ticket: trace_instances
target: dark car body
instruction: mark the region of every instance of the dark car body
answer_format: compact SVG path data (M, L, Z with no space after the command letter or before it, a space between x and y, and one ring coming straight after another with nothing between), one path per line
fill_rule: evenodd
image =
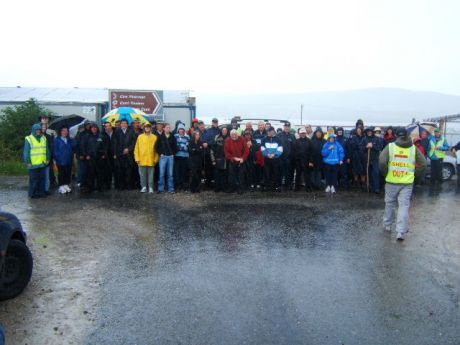
M18 218L14 215L10 213L0 211L0 255L5 255L10 239L17 239L26 244L27 236Z
M0 301L10 299L19 295L27 286L32 276L33 264L33 259L32 254L26 244L27 236L18 218L13 214L4 212L0 212Z

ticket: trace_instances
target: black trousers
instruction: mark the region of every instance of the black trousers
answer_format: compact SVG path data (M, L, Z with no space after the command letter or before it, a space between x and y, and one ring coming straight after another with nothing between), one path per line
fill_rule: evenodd
M332 186L337 187L338 181L338 173L339 165L336 165L324 164L324 170L326 182L327 187L328 186Z
M112 187L112 183L114 176L116 177L114 166L114 161L113 157L109 157L108 161L107 159L106 169L104 172L104 182L105 186L109 189ZM116 180L115 181L115 185L117 185Z
M190 191L193 193L198 192L200 191L201 181L201 170L202 172L201 166L194 166L193 168L192 166L191 174Z
M339 185L345 188L348 188L349 184L349 164L348 164L344 162L342 165L339 165L338 172L338 177Z
M297 160L296 163L295 184L296 188L300 188L301 184L301 180L303 176L303 178L305 183L305 187L307 190L311 189L310 170L306 163L299 160Z
M438 159L440 160L431 160L430 163L431 174L430 181L431 179L431 184L435 184L436 182L441 183L442 183L442 173L443 159Z
M132 175L134 161L131 155L124 155L117 157L118 165L117 174L118 172L118 185L119 183L118 189L131 189L134 187L134 183Z
M57 165L58 169L58 184L59 186L68 185L71 183L71 172L72 166L70 165Z
M280 184L279 178L280 168L280 163L279 158L271 158L273 159L265 158L264 173L265 187L274 189L275 188L279 188Z
M96 189L96 188L101 191L104 187L105 183L105 160L94 158L89 159L91 160L87 160L87 171L86 180L84 186L85 191L90 192Z
M219 192L222 191L226 191L228 188L228 170L226 169L219 169L215 168L215 191Z
M243 190L244 180L244 165L242 164L237 163L229 162L228 168L229 170L228 174L229 176L229 180L230 190L233 191L241 191Z
M212 161L209 153L206 153L203 160L204 164L205 182L205 183L207 187L211 186L211 182L214 178L214 166L212 165Z
M257 184L259 184L258 181L256 169L256 164L252 161L247 161L245 164L245 181L247 186L253 186Z
M174 167L174 173L175 183L176 189L180 189L187 188L189 183L189 158L187 157L180 157L176 156L175 158Z
M263 167L257 164L254 164L254 168L256 180L256 185L260 185L259 186L264 184L264 172Z
M281 157L280 160L280 165L281 169L279 179L280 177L280 185L284 178L284 185L288 187L291 187L293 179L294 170L293 168L292 159L289 157Z
M133 160L131 167L132 171L131 172L132 180L132 184L134 189L139 189L140 187L140 181L139 168L136 162L134 161Z

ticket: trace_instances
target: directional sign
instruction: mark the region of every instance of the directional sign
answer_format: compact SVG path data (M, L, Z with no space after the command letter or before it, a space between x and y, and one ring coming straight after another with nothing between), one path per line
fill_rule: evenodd
M163 91L151 90L152 91L128 90L109 90L109 100L111 109L122 107L131 107L136 108L141 110L145 113L149 115L158 116L162 116L163 110L162 103L163 105Z

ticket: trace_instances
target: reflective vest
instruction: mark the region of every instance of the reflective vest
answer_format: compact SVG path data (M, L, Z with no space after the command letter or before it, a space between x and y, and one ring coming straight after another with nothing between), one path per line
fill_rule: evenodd
M445 140L446 139L442 138L440 140L435 143L431 140L430 141L430 148L429 157L431 157L434 155L439 159L444 159L446 156L446 152L439 149L442 148L444 146Z
M403 148L398 146L394 143L389 143L389 155L388 172L386 178L386 182L396 184L411 184L414 182L415 174L416 152L416 148L413 144L410 148Z
M35 136L31 135L30 135L25 138L29 144L30 146L30 155L31 165L33 166L37 166L46 164L47 158L47 141L45 136L44 135L42 136L40 141L37 140Z

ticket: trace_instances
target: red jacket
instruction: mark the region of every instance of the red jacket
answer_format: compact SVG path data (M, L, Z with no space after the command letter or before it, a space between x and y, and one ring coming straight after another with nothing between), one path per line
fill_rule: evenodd
M247 146L246 141L240 135L237 140L234 140L230 137L227 138L225 142L224 149L225 156L227 160L234 162L234 158L242 158L245 162L249 154L249 150Z

